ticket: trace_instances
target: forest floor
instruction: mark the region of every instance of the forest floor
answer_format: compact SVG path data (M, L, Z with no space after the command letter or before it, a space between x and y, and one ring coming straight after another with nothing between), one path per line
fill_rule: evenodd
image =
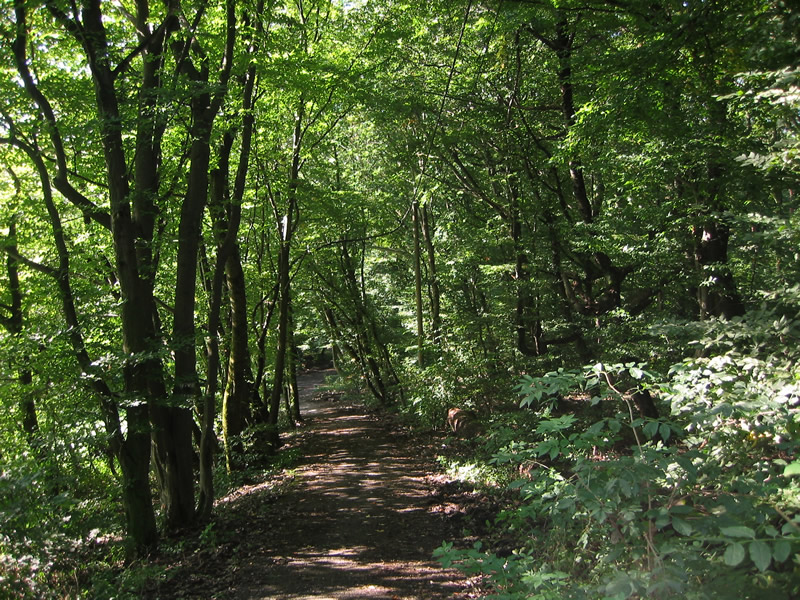
M432 559L432 552L445 540L461 539L463 529L475 519L485 520L485 500L477 493L445 478L434 461L443 438L437 435L413 436L388 418L381 417L343 395L316 391L332 371L319 371L301 377L301 408L306 424L285 436L284 452L295 452L299 459L291 468L262 481L236 489L216 505L213 526L200 534L201 545L177 558L163 559L165 577L146 594L151 599L189 598L318 600L376 598L391 600L432 599L466 599L478 595L473 582L454 569L445 569Z

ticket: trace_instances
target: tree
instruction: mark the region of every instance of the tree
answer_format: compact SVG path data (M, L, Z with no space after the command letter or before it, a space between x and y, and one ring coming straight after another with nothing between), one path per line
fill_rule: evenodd
M65 72L82 86L92 83L103 158L109 211L103 210L72 184L63 132L65 119L59 116L30 67L54 68L44 64L47 54L29 59L30 36L43 33L30 25L28 8L22 3L16 4L16 35L13 46L17 71L28 95L47 122L50 150L55 157L53 185L89 218L109 229L114 250L114 278L119 288L124 381L122 395L128 434L125 444L118 444L118 458L127 477L122 489L140 496L128 502L128 528L138 547L154 543L155 523L148 497L151 431L167 527L174 530L193 521L195 512L190 406L198 396L194 336L194 297L200 222L207 196L210 141L214 119L222 104L231 67L235 38L235 15L233 3L226 4L223 22L225 45L218 54L222 67L215 93L209 92L209 55L196 38L181 5L172 4L154 27L148 3L138 3L135 15L87 1L80 9L64 13L56 3L45 4L58 28L66 35L59 45L51 46L53 53L77 50L90 81L77 70ZM181 205L173 313L174 391L169 394L160 350L164 343L156 300L156 289L162 271L157 250L156 224L168 198L163 187L167 174L163 161L163 145L168 124L164 111L172 102L165 89L165 78L175 82L189 102L192 142L186 154L190 169ZM43 162L43 152L29 142L24 149L32 161L38 162L44 195L49 194L49 167ZM117 408L116 393L108 392L109 411ZM133 146L124 133L128 128L135 132ZM203 7L195 14L195 21L205 16ZM169 67L169 49L174 61Z

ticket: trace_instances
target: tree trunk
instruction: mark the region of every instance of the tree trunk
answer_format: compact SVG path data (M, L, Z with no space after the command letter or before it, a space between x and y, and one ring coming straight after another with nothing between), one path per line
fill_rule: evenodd
M6 266L6 271L10 296L10 304L2 306L10 313L7 317L0 317L0 322L12 337L20 336L24 325L22 295L20 284L18 258L19 252L16 240L16 219L12 216L9 226L9 231L4 245L7 253ZM18 369L18 382L20 386L20 397L18 403L23 432L31 449L36 457L43 458L43 447L32 389L33 375L29 367L21 365ZM20 193L19 183L12 172L18 196ZM28 362L24 357L20 357L23 365Z
M702 226L696 227L694 231L695 247L695 262L701 281L698 287L697 296L701 319L720 317L727 319L744 314L745 310L744 305L737 291L733 276L728 265L728 244L730 233L728 225L720 220L708 218Z
M209 141L214 114L208 114L209 94L201 94L194 100L192 113L194 118L188 187L181 206L179 229L172 343L174 358L175 379L172 398L168 405L155 406L151 414L154 418L155 461L162 485L162 500L168 529L176 530L191 524L195 517L191 406L197 402L200 396L196 357L195 322L194 322L198 256L202 217L208 195L208 178L210 162L210 148Z
M425 343L424 332L424 321L422 295L421 251L420 218L420 209L418 201L415 199L412 204L413 243L414 247L413 256L415 291L416 323L417 343L417 365L420 369L424 367L424 347Z
M213 469L213 459L216 436L215 432L216 400L218 384L217 375L220 363L219 339L217 333L219 329L223 275L225 260L224 254L218 252L211 283L211 300L208 313L206 346L207 382L202 408L201 437L199 451L200 455L199 488L197 516L203 522L210 517L214 500ZM230 471L227 443L225 447L228 470Z
M229 295L231 319L231 347L229 375L230 396L236 398L236 402L240 407L241 419L246 423L250 417L249 407L251 399L253 378L251 366L251 359L248 340L248 324L247 301L245 280L238 243L235 244L226 262L225 271Z
M343 375L343 366L342 361L343 357L342 346L343 333L338 326L336 318L330 307L326 305L322 309L322 315L326 324L332 350L334 368L339 375Z
M347 244L343 242L340 255L343 282L349 303L347 319L350 323L357 347L353 349L355 353L354 357L360 363L363 375L370 390L379 402L386 404L391 403L394 389L403 395L399 385L399 380L392 364L388 348L382 339L377 322L373 315L367 294L363 271L364 253L362 248L360 256L360 277L357 273L354 259L348 249Z
M574 89L572 79L572 55L574 36L568 29L569 25L565 17L556 23L556 36L553 43L559 62L558 78L561 92L561 108L568 129L575 124L576 114L574 102ZM589 223L593 220L593 211L588 197L584 175L580 162L576 159L570 159L568 165L574 200L577 205L579 214L584 222Z
M252 62L243 78L244 88L242 99L243 120L239 161L229 205L224 204L229 182L228 174L230 153L233 142L233 127L224 137L221 149L216 189L212 195L210 210L218 235L218 260L223 260L229 298L231 321L231 338L227 380L223 400L223 435L227 468L229 472L234 469L232 439L240 436L251 417L250 410L251 397L258 394L257 387L253 386L248 337L248 320L245 282L238 242L238 236L241 219L241 206L249 164L254 118L251 110L256 71L255 66ZM249 55L255 56L260 26L259 24L249 48ZM259 0L254 14L260 15L263 8L263 0ZM246 11L244 15L244 27L250 26L250 16Z
M299 388L297 379L299 364L298 350L295 340L295 325L293 305L290 298L289 315L290 320L288 338L289 350L289 362L287 371L290 402L290 409L287 414L291 423L298 424L303 422L300 410Z
M527 255L523 247L522 234L522 224L519 207L519 195L514 181L509 181L509 189L510 203L508 211L509 223L514 250L515 266L513 275L516 291L515 321L517 342L517 350L525 356L541 356L544 345L541 341L541 334L540 327L534 332L539 334L534 336L534 346L530 345L528 341L528 314L531 304L531 298L528 288L530 281L530 273Z
M133 358L123 367L126 392L131 398L147 398L151 419L162 411L166 396L153 397L152 392L164 387L159 360L151 358L142 360L140 357L151 352L157 342L153 322L153 291L146 278L141 277L137 256L136 229L131 213L131 195L128 181L126 157L121 128L122 118L120 114L103 19L99 3L85 5L83 12L84 34L78 34L79 41L83 43L94 82L107 171L108 191L111 209L111 226L121 297L121 317L124 354ZM149 431L144 423L143 410L137 406L128 410L129 439L120 463L129 465L135 485L141 486L145 473L143 465L149 462ZM138 516L142 511L137 505L129 509L129 518ZM168 522L175 513L171 506L167 506ZM145 491L140 488L131 493L144 495ZM168 433L162 429L155 434L164 436ZM182 498L170 497L170 501L178 501ZM160 419L155 419L157 426L161 426ZM142 441L147 435L148 443Z
M137 551L143 551L156 544L158 533L150 492L149 472L150 456L150 431L146 405L129 406L126 413L127 437L123 437L119 410L114 395L106 383L97 375L95 367L86 350L81 327L74 302L70 279L69 254L59 214L52 197L50 177L43 159L35 149L18 140L15 145L26 153L33 163L40 178L43 197L48 213L59 261L57 270L39 266L41 270L55 279L59 292L64 319L68 329L68 338L78 363L92 389L100 400L102 415L111 450L120 462L122 473L122 499L126 517L126 530ZM28 83L32 82L23 53L17 54L19 70ZM128 363L125 368L126 390L134 388L128 382L133 373ZM17 20L24 28L25 18L24 9L18 7Z
M425 244L427 259L428 281L428 290L430 302L431 318L431 339L437 347L442 340L440 306L441 308L441 295L437 271L435 249L433 238L432 210L430 204L426 203L422 208L421 220L423 239Z
M285 239L281 241L278 260L278 336L276 346L276 352L274 360L274 376L269 401L269 428L268 442L274 451L280 446L280 438L278 430L278 416L286 366L289 324L290 286L289 260L290 250L289 244Z
M226 32L225 49L218 83L214 96L210 94L208 58L201 50L196 53L197 67L189 56L200 42L191 38L176 46L180 67L192 82L191 111L192 116L190 158L187 190L181 206L178 241L172 345L174 356L174 382L171 402L167 405L154 405L150 415L154 418L155 463L159 473L167 529L176 530L190 525L195 521L196 513L194 494L194 453L192 443L193 422L191 408L200 402L200 389L197 371L195 313L198 259L203 215L209 194L210 142L214 122L223 102L232 63L236 20L233 0L226 0Z
M294 123L292 152L287 189L287 207L283 214L278 209L277 202L273 198L273 207L280 244L277 266L278 310L278 335L274 365L274 378L269 401L269 424L272 426L269 431L269 442L275 450L279 447L280 441L277 425L278 414L285 373L290 322L290 268L291 244L299 210L297 194L301 164L301 151L304 133L305 99L302 93L298 100Z
M264 378L266 367L266 343L267 335L269 331L277 302L278 287L275 285L272 290L272 298L269 302L266 295L258 304L260 316L260 321L259 326L260 332L257 341L257 351L255 381L253 387L253 393L254 397L263 387L265 390ZM254 403L250 405L254 407L253 414L254 423L269 423L269 395L265 391L262 396L263 403L256 408ZM265 311L265 306L269 307Z
M116 454L123 474L122 483L123 492L122 496L128 534L132 539L136 548L143 550L154 546L158 535L151 494L150 473L151 440L149 419L147 406L142 405L126 409L127 435L125 441L117 450Z
M251 418L250 409L253 379L251 367L248 337L248 320L245 283L238 244L235 244L225 264L230 306L231 336L227 384L223 400L223 430L229 467L233 466L230 460L231 449L230 440L241 435Z

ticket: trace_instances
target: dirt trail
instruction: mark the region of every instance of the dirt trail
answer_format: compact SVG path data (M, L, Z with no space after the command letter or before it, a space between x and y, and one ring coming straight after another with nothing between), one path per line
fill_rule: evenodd
M244 492L219 511L219 521L235 539L214 557L214 566L187 568L195 585L181 577L180 595L157 595L161 598L194 597L229 599L343 599L382 598L395 600L466 598L464 578L455 571L442 569L431 557L432 551L453 534L452 526L442 514L439 497L431 492L432 455L426 447L414 444L411 437L387 426L359 405L313 393L327 373L306 374L301 383L301 408L307 424L297 441L302 457L287 491L277 496L259 493L258 486Z

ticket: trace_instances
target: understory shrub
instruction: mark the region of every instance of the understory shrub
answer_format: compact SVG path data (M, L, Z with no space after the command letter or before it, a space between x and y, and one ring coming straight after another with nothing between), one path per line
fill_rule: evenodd
M465 549L446 543L435 552L444 565L455 565L471 574L483 574L497 599L606 598L778 599L800 597L800 461L796 458L800 435L800 369L797 365L798 319L784 305L767 303L742 318L705 324L705 335L694 344L698 355L675 365L664 376L649 371L641 364L592 365L578 370L560 370L541 377L523 377L518 388L523 402L536 416L536 423L526 430L516 427L495 427L487 442L495 464L517 465L520 477L510 485L521 495L521 503L499 515L494 526L513 532L519 545L510 556L499 557L480 543ZM642 418L631 395L646 389L654 394L663 418Z

